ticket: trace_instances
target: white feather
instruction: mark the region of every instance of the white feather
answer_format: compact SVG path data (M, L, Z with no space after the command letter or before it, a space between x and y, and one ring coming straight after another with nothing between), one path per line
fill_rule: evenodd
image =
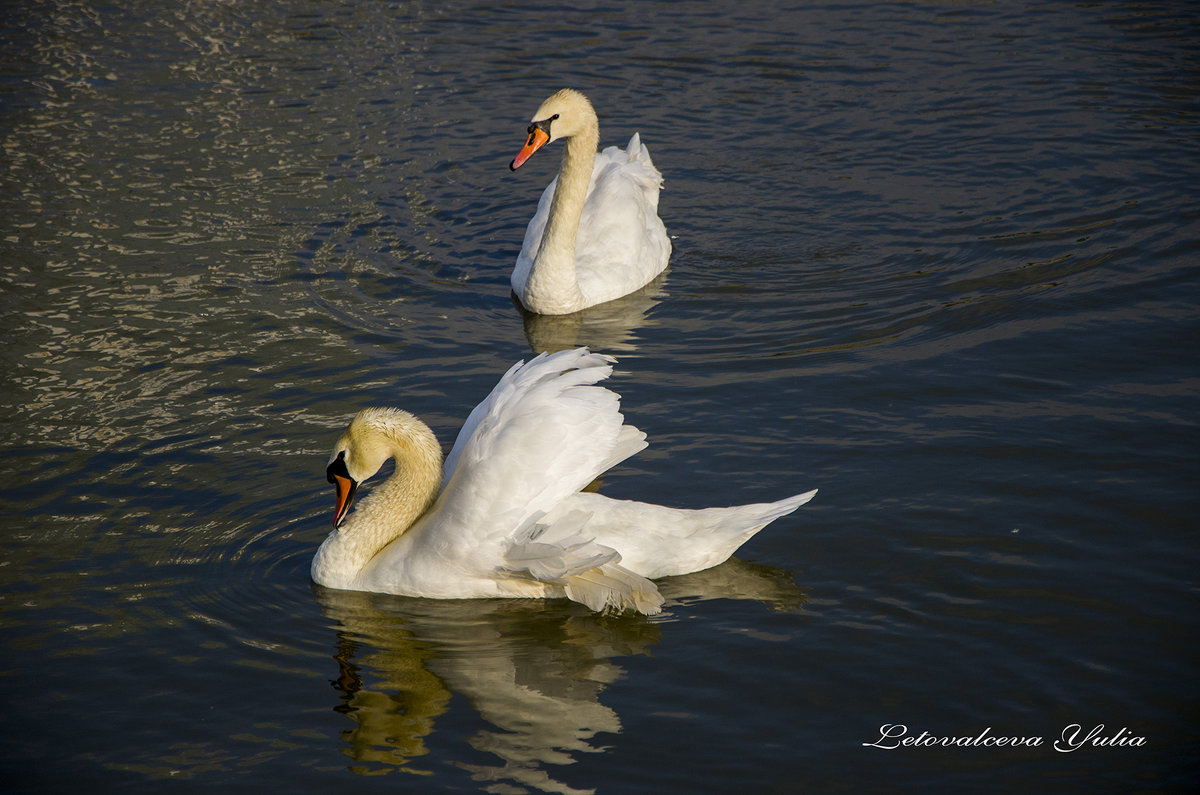
M389 456L399 459L395 475L373 491L323 543L312 565L313 579L328 587L440 598L566 596L598 610L609 608L657 613L663 601L651 579L699 570L721 563L759 529L810 500L815 491L771 503L688 511L617 499L580 491L610 467L646 447L645 434L624 423L617 394L596 384L612 373L612 359L580 349L539 356L509 369L485 400L471 412L443 468L438 447L427 426L408 413L365 410L352 422L335 447L330 464L343 460L355 482L371 477Z

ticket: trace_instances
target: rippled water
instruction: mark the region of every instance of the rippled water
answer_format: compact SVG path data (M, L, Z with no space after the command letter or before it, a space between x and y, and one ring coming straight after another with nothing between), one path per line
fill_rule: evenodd
M751 791L1184 790L1196 782L1198 335L1200 29L1187 4L754 3L219 3L15 2L5 15L0 43L0 292L4 465L0 598L5 781L34 790L188 787L518 792ZM332 437L361 405L398 404L428 419L445 443L507 365L536 351L580 344L621 357L612 384L652 447L604 478L606 494L691 507L765 499L819 487L815 501L757 536L728 565L663 584L672 603L662 617L596 616L568 602L440 602L323 591L306 574L333 509L322 470ZM599 110L604 145L640 130L667 182L659 208L676 245L669 272L640 295L564 319L526 317L511 299L507 279L531 211L558 155L507 172L530 113L563 84L586 90ZM910 737L1042 736L1041 747L872 747L884 724L906 724ZM1052 745L1072 723L1145 742L1058 753Z

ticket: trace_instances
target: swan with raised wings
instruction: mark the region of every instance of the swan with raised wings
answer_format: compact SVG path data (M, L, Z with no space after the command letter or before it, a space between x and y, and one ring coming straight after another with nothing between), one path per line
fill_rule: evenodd
M720 564L760 529L809 501L816 490L770 503L690 510L616 499L580 491L606 470L646 447L645 434L624 422L617 393L596 384L611 374L613 360L583 348L539 356L513 366L468 417L444 465L440 446L429 426L405 410L368 407L357 414L337 441L327 464L327 478L335 487L334 529L315 554L310 574L316 583L332 588L434 598L567 597L596 610L630 608L649 615L660 611L663 599L652 579L702 570ZM395 473L349 512L359 484L373 476L390 457L396 459Z
M587 97L572 89L562 89L547 99L535 113L524 146L509 165L515 171L543 146L561 138L566 140L559 174L545 189L527 229L511 280L513 290L527 311L549 315L568 314L624 296L643 287L666 268L672 247L657 209L662 177L635 131L624 151L615 145L597 153L599 136L597 116Z

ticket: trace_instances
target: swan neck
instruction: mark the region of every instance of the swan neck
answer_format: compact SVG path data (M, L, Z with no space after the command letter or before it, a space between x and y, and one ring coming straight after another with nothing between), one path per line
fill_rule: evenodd
M361 499L340 528L334 530L323 543L314 559L312 570L313 579L320 584L336 588L353 588L355 579L379 552L411 528L436 500L442 480L442 454L436 438L428 427L423 426L424 433L404 439L391 439L391 456L396 462L394 474Z
M530 292L563 297L569 297L570 301L582 302L576 271L576 239L593 172L598 140L598 126L594 120L582 131L567 138L547 223L530 275ZM566 304L534 310L556 312L571 311Z

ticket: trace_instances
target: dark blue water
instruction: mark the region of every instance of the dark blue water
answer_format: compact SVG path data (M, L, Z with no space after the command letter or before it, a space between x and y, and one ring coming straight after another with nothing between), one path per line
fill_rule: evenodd
M214 789L542 792L1190 791L1197 777L1197 501L1200 400L1200 100L1197 18L1186 3L1006 4L849 3L392 4L14 3L0 37L0 337L3 467L0 573L0 770L8 787L28 791ZM308 565L333 511L323 465L335 434L362 405L399 405L427 419L445 443L508 365L537 351L581 344L620 357L611 385L652 446L603 478L605 494L687 507L765 500L819 487L814 502L764 531L721 568L662 583L671 603L661 617L599 616L568 602L442 602L324 591L309 584ZM622 143L637 129L667 180L659 209L676 246L668 274L642 294L565 319L526 317L510 298L508 276L537 197L556 169L556 155L508 173L530 115L553 89L581 88L600 111L602 144ZM1037 745L900 745L924 738L1035 738Z

